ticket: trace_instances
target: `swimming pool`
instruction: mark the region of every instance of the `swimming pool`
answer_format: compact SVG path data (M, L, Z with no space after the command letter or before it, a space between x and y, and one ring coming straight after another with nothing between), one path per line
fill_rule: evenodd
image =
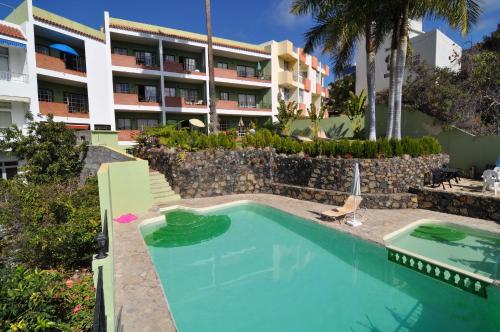
M500 322L497 310L500 305L500 295L497 289L490 291L488 299L480 298L427 277L388 261L385 248L266 206L252 203L243 203L200 212L193 225L197 226L195 240L186 235L188 230L180 228L174 230L187 238L176 244L167 237L168 227L165 222L144 225L141 230L179 331L421 331L495 331ZM215 231L209 230L205 216L215 217L219 224ZM170 215L180 211L166 212L167 221Z

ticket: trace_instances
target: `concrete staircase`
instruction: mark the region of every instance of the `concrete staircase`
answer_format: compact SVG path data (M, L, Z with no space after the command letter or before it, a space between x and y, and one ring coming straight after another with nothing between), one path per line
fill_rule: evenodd
M164 175L156 171L150 170L149 174L150 184L150 191L152 195L153 199L153 204L158 206L167 204L181 199L181 197L173 191L166 179Z

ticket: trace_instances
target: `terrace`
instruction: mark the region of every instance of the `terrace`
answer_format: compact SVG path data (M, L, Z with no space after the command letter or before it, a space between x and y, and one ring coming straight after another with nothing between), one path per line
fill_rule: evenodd
M123 76L113 76L114 84L114 99L115 105L147 106L159 107L161 104L161 97L158 80L150 79L141 79Z
M38 96L40 111L41 114L46 115L51 114L57 117L76 118L89 118L88 94L85 86L69 85L65 85L53 82L38 79Z
M116 67L124 67L123 70L128 70L125 68L129 68L132 70L137 70L160 71L160 65L158 42L153 40L128 36L124 36L114 33L111 36L111 57L112 65ZM116 69L122 71L122 68L114 68Z
M214 73L216 78L260 82L267 83L271 83L270 65L270 61L266 60L258 61L253 61L244 59L238 59L221 56L214 56L214 66L215 64Z

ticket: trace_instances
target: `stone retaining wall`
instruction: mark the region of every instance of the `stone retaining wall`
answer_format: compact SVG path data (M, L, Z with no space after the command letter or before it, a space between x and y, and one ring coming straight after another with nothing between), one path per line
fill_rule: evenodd
M396 193L407 193L410 187L422 186L430 181L431 177L430 171L449 161L449 157L445 155L434 155L412 158L408 156L383 159L339 159L328 157L309 158L298 155L291 156L277 155L275 159L276 168L274 182L292 185L345 192L350 190L352 179L352 173L355 163L359 162L362 193L381 193L385 194Z
M471 193L465 193L445 191L438 189L417 187L419 188L411 188L410 191L418 196L419 208L427 209L436 211L482 219L493 220L500 225L500 197L494 197Z
M276 183L272 183L272 192L273 194L285 196L302 200L311 201L332 205L342 206L349 194L345 192L297 186ZM371 209L394 209L417 208L417 195L408 193L384 194L376 193L362 194L363 201L361 203L360 207Z
M272 179L271 168L273 162L274 152L265 149L225 150L190 152L178 152L173 149L154 149L139 151L137 155L142 158L150 161L150 167L164 174L172 187L183 198L206 197L242 193L256 193L269 192Z
M82 170L80 174L80 181L84 182L88 177L96 175L98 170L103 163L110 163L114 162L129 161L134 159L126 155L113 150L105 146L88 146L86 153L84 157L84 165Z

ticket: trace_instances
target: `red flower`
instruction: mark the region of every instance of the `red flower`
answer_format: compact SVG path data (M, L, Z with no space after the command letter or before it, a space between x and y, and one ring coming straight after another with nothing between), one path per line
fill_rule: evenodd
M74 315L75 314L78 313L81 309L81 304L77 304L72 311Z
M73 280L69 279L66 281L66 284L67 288L72 288L73 286Z

